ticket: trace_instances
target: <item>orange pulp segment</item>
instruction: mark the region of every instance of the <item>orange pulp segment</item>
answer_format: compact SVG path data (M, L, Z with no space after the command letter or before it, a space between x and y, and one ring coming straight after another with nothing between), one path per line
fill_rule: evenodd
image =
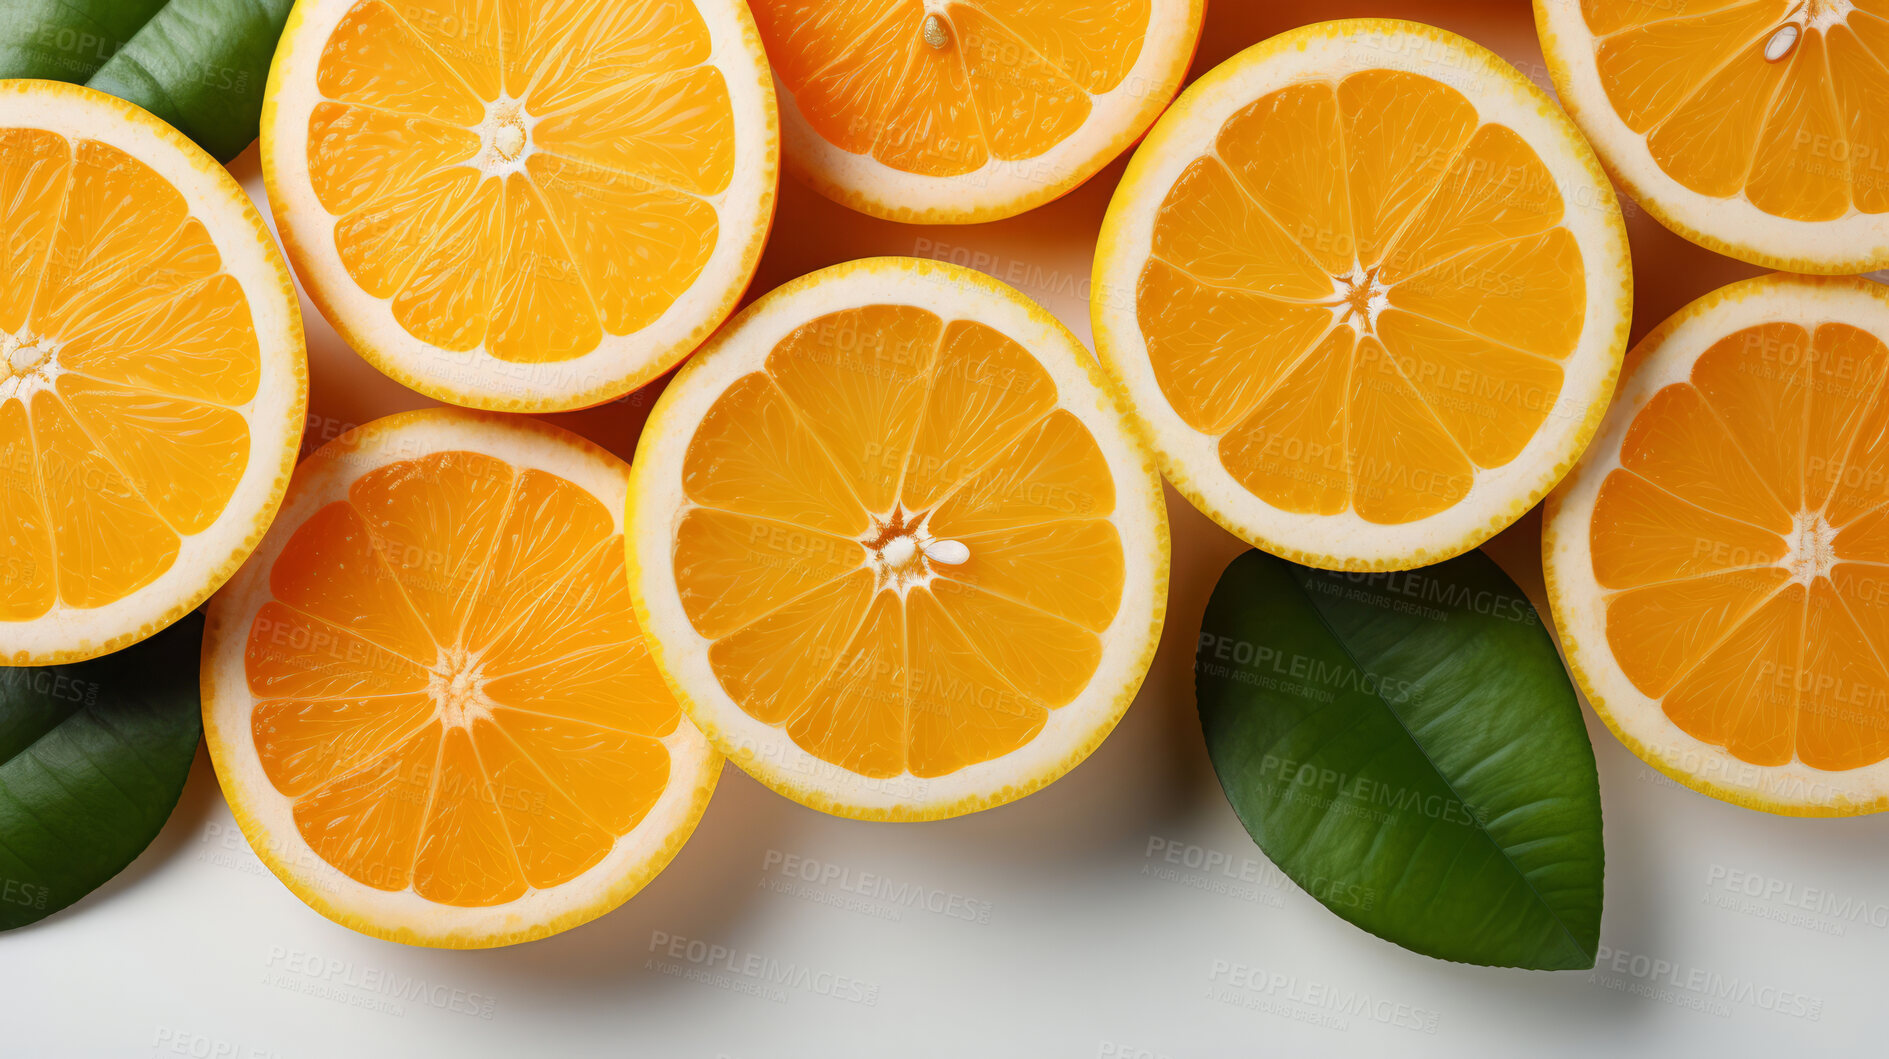
M669 781L670 754L660 741L680 723L680 710L649 659L627 595L622 538L605 503L562 476L473 452L449 451L391 462L370 471L298 527L268 572L269 594L248 630L244 669L254 703L250 732L268 782L293 804L293 822L314 853L354 880L381 891L407 890L441 905L495 906L570 881L597 864L651 809Z
M1122 602L1125 565L1121 536L1109 520L1117 501L1111 471L1087 426L1057 405L1057 384L1027 350L991 326L906 305L873 304L823 315L792 331L768 353L763 369L741 376L720 394L688 443L681 476L689 506L674 531L673 572L687 619L710 644L707 659L723 689L751 718L783 731L809 755L865 776L940 776L1007 754L1035 738L1053 711L1076 699L1100 665L1102 638Z
M1333 80L1304 81L1267 94L1228 117L1210 151L1193 161L1167 193L1154 221L1152 250L1136 284L1135 312L1161 392L1188 427L1217 438L1218 460L1233 479L1271 506L1292 513L1332 515L1348 511L1373 524L1411 523L1451 507L1468 495L1478 473L1510 463L1538 433L1562 392L1565 362L1581 341L1587 306L1586 269L1553 174L1530 144L1502 124L1483 122L1462 91L1425 75L1374 68Z
M1607 643L1625 676L1680 728L1752 765L1777 766L1796 760L1823 770L1852 770L1889 758L1889 538L1883 484L1889 480L1889 403L1879 396L1889 373L1889 349L1880 338L1847 324L1767 323L1727 334L1698 358L1688 379L1657 391L1627 428L1617 467L1602 482L1589 527L1593 573L1604 594Z
M1793 220L1826 221L1857 213L1889 213L1889 112L1881 102L1889 96L1889 6L1878 0L1711 0L1674 7L1637 0L1581 0L1581 11L1596 40L1595 57L1602 87L1623 124L1643 138L1658 167L1682 186L1715 199L1742 196L1764 213Z

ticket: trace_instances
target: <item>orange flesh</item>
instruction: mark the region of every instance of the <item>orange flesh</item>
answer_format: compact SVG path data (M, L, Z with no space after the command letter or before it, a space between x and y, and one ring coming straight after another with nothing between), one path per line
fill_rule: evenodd
M1688 380L1660 389L1636 416L1621 445L1621 464L1602 483L1590 527L1593 571L1605 595L1607 640L1625 675L1683 730L1752 764L1776 766L1796 760L1825 771L1858 768L1889 757L1889 535L1884 529L1889 498L1889 403L1877 398L1889 373L1889 350L1878 337L1834 322L1809 330L1794 324L1766 324L1727 335L1698 358Z
M1503 125L1479 124L1474 108L1458 90L1420 75L1375 69L1332 82L1301 82L1255 101L1225 122L1212 151L1193 162L1171 188L1155 221L1151 255L1138 282L1137 315L1158 384L1175 411L1191 428L1219 439L1220 461L1231 476L1267 503L1289 512L1333 515L1349 511L1374 524L1407 523L1447 509L1468 493L1478 471L1506 465L1522 451L1548 417L1563 386L1563 362L1577 347L1585 318L1585 270L1552 175L1532 147Z
M318 855L362 884L455 905L487 907L566 882L598 863L645 815L667 785L670 756L660 740L676 727L681 714L646 651L627 596L622 539L603 503L562 477L468 452L446 452L389 464L369 472L300 526L270 570L271 597L252 623L246 650L247 683L255 699L251 731L266 776L293 804L295 824Z
M993 160L1004 162L1035 158L1065 140L1088 119L1097 97L1121 85L1138 58L1151 16L1149 0L1007 0L998 4L953 2L928 10L919 0L854 0L841 4L811 0L759 0L751 5L776 74L819 136L849 153L870 156L888 167L925 176L953 176L974 172Z
M1723 198L1741 196L1766 213L1795 220L1820 221L1851 215L1889 212L1889 113L1882 104L1889 92L1889 7L1879 0L1705 0L1677 6L1637 0L1582 0L1583 15L1596 38L1596 58L1602 84L1617 113L1631 130L1645 137L1655 162L1674 180L1700 194Z
M1120 605L1125 570L1111 472L1092 434L1074 415L1058 408L1055 382L1023 347L985 325L899 305L873 305L826 315L799 328L772 350L763 369L740 378L719 397L689 443L682 474L690 507L677 522L674 570L686 614L711 645L708 660L728 695L758 722L784 730L808 754L867 776L941 776L1013 751L1035 737L1054 710L1076 699L1100 663L1102 640Z
M605 336L634 333L659 319L694 283L717 245L718 217L712 198L728 188L734 173L733 103L720 70L709 65L709 30L691 3L534 5L513 0L415 0L397 6L364 0L344 16L325 46L316 74L321 101L309 118L307 157L311 182L320 204L337 218L332 239L348 275L368 294L389 301L395 322L421 341L455 352L482 348L497 359L518 362L561 362L593 351Z
M112 146L35 129L0 129L0 249L9 279L0 292L0 456L6 471L0 483L0 537L7 549L5 576L0 578L0 621L32 621L56 607L92 608L112 603L151 583L173 565L185 539L210 527L223 512L249 461L250 432L240 409L256 396L261 360L247 299L182 196L153 170Z

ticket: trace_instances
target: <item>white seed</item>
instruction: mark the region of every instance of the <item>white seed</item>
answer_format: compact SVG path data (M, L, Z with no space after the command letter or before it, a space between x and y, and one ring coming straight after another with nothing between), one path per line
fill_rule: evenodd
M926 541L924 548L925 554L930 561L948 565L959 565L967 561L970 556L968 547L960 541L948 539Z
M949 36L946 24L942 18L936 14L928 14L923 22L921 31L923 40L932 48L942 50L949 44Z
M1777 62L1790 54L1800 36L1800 28L1795 24L1786 24L1778 29L1768 41L1764 53L1766 61Z

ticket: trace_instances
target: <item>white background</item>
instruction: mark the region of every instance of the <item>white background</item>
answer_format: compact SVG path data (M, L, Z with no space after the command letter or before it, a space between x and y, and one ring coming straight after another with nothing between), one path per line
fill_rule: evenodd
M120 877L66 912L0 937L0 1054L284 1057L411 1055L838 1056L1058 1056L1750 1054L1879 1051L1888 1022L1878 970L1889 961L1889 820L1793 821L1738 809L1677 787L1631 756L1589 715L1603 788L1607 858L1603 965L1593 972L1526 972L1451 965L1406 952L1348 926L1275 872L1239 826L1210 772L1193 705L1190 646L1214 580L1243 547L1169 493L1175 548L1167 635L1148 684L1121 726L1091 760L1042 794L971 818L925 825L866 824L831 818L780 799L730 767L695 837L659 880L619 911L559 937L502 951L446 953L363 938L312 913L262 868L238 834L201 752L176 814L150 849ZM967 229L923 229L868 220L784 183L776 229L752 294L826 264L877 253L940 256L985 269L1045 303L1086 340L1089 253L1120 163L1072 196L1013 221ZM1486 43L1544 82L1527 2L1336 3L1217 0L1195 73L1274 32L1324 18L1381 13L1432 21ZM363 366L306 302L313 381L309 448L355 423L426 402ZM1639 289L1635 338L1693 297L1754 270L1689 246L1629 207ZM629 457L648 404L649 392L590 412L552 417ZM1531 514L1488 549L1540 601L1537 516ZM1799 915L1769 889L1860 909L1857 919ZM1216 967L1259 967L1268 988L1230 991ZM859 894L917 888L943 913ZM727 971L753 959L791 977L779 986ZM688 941L732 951L721 967L688 958ZM232 167L261 203L254 149ZM1335 1014L1320 1003L1368 995L1367 1015Z

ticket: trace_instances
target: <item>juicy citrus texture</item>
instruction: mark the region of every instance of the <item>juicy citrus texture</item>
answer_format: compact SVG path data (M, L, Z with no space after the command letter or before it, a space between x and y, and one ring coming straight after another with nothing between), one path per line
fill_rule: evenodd
M1643 137L1655 163L1676 182L1700 194L1720 198L1742 196L1764 213L1793 220L1825 221L1857 213L1889 213L1889 108L1889 3L1884 0L1701 0L1679 5L1638 0L1581 0L1581 11L1592 34L1601 84L1614 110L1632 132Z
M1334 81L1308 80L1261 97L1226 119L1210 151L1192 162L1167 193L1154 223L1152 249L1136 283L1135 312L1161 392L1188 427L1217 439L1218 459L1232 478L1266 503L1288 512L1328 516L1349 510L1371 523L1407 523L1447 509L1467 496L1478 472L1513 461L1540 429L1562 390L1564 363L1582 339L1587 293L1585 267L1553 175L1530 144L1504 125L1482 122L1461 91L1425 75L1368 69Z
M1889 404L1880 394L1889 371L1889 350L1879 338L1848 324L1769 323L1727 334L1698 358L1688 380L1658 390L1631 423L1620 449L1620 465L1603 480L1588 528L1594 577L1604 592L1607 642L1623 673L1681 729L1751 765L1776 766L1795 760L1826 771L1856 769L1889 757L1889 511L1883 486L1889 481Z
M648 812L668 784L671 761L661 739L677 727L681 712L648 657L627 596L622 538L603 502L563 477L472 452L450 451L386 464L368 472L298 527L268 572L269 595L249 627L243 667L254 704L249 726L264 775L292 803L295 827L317 855L363 885L450 905L492 906L570 881L599 862Z
M709 29L688 0L627 4L526 3L519 0L364 0L347 13L324 45L315 82L322 98L308 118L306 151L310 178L321 206L336 217L332 239L346 273L370 296L390 301L394 320L415 338L446 351L483 350L510 362L562 362L593 351L606 336L634 333L661 317L699 277L720 237L715 198L734 180L734 108L721 70L711 65Z
M795 0L759 0L751 6L776 74L794 96L797 107L822 138L845 151L871 157L893 169L930 176L956 176L977 171L992 160L1015 161L1037 157L1071 136L1091 116L1094 98L1119 86L1135 64L1150 23L1150 0L1026 0L996 4L955 2L929 7L918 0L856 0L843 4Z
M186 539L209 528L222 514L250 462L251 432L242 410L257 394L262 364L248 299L182 195L153 169L109 144L33 128L0 128L0 248L8 278L0 287L0 517L7 555L0 583L0 621L30 621L58 607L94 608L125 598L172 568Z
M809 755L869 777L940 776L1009 753L1037 736L1052 711L1076 699L1100 665L1102 640L1122 601L1125 565L1121 536L1109 520L1117 502L1111 470L1089 429L1058 405L1057 385L1029 351L988 325L904 305L876 304L824 315L796 329L768 353L764 369L740 377L718 397L688 444L681 474L690 507L676 523L672 569L687 618L711 645L708 660L723 689L750 717L783 731Z

